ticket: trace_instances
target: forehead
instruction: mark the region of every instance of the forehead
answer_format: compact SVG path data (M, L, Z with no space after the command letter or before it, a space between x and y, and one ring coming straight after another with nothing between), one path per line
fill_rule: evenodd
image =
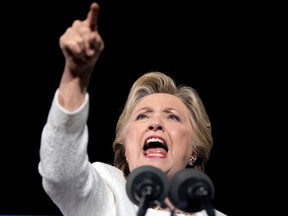
M154 94L148 95L141 99L141 101L137 104L135 108L137 109L141 109L141 107L154 107L156 108L160 107L167 108L165 107L174 108L180 111L187 111L187 109L184 103L177 97L173 95L164 93L156 93Z

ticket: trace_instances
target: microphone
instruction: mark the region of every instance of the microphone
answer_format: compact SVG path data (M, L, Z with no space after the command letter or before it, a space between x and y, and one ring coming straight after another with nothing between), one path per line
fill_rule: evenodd
M146 212L149 207L153 207L157 205L164 205L164 199L168 193L168 180L164 172L158 168L153 166L145 165L146 166L141 166L133 170L128 176L126 184L126 192L130 200L135 204L139 206L138 216L142 216L146 214Z
M214 197L214 186L210 178L203 172L197 169L193 168L187 168L180 171L174 175L171 179L169 183L169 187L168 196L172 204L179 209L186 212L193 213L200 211L205 209L208 215L209 216L215 216L215 212L213 207L211 201Z

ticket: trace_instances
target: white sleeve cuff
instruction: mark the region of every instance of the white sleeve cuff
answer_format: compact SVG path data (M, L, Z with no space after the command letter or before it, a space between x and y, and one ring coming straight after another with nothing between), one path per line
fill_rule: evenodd
M75 114L81 111L85 106L88 103L89 99L89 95L90 94L86 93L85 98L83 102L80 107L79 107L75 110L74 111L70 111L66 109L61 106L58 100L59 89L57 89L54 96L55 102L57 107L62 111L67 114L72 115L70 114Z

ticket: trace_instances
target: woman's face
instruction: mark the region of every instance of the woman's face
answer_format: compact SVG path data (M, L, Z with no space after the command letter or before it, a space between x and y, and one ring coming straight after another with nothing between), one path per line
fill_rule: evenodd
M192 145L193 135L193 130L188 118L189 111L185 106L182 101L175 96L169 94L157 93L144 97L137 105L133 111L125 130L125 153L128 161L130 172L132 172L137 167L145 165L151 165L159 168L167 174L168 178L172 177L175 173L184 168L185 168L193 151ZM196 155L192 156L196 159Z

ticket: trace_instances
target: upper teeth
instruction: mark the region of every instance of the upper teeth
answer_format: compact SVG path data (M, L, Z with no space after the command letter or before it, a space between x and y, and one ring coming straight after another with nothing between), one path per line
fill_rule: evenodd
M147 141L147 143L154 142L158 142L163 143L163 141L161 139L157 138L149 138Z

